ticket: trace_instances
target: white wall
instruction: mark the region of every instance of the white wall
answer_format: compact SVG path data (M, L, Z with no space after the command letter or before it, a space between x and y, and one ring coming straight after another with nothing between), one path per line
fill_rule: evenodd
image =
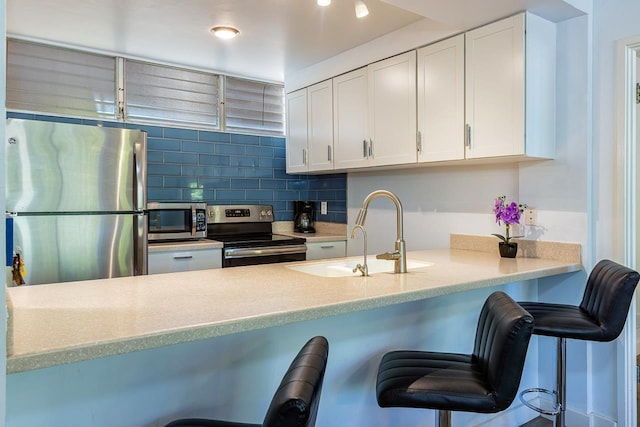
M600 0L594 2L594 36L593 103L594 156L596 160L594 165L596 180L596 215L595 219L598 243L597 248L599 257L611 256L614 252L612 236L614 227L622 226L613 222L614 214L614 180L617 163L615 142L616 134L615 124L617 109L615 98L616 71L615 66L615 41L640 34L637 18L640 14L640 2L633 0Z
M366 195L377 189L386 189L395 193L402 202L404 213L404 231L407 250L411 250L449 247L449 233L484 234L503 233L504 229L496 225L492 211L494 198L503 194L512 199L518 199L518 170L516 165L501 165L499 166L447 167L349 173L347 183L348 229L352 228L356 216ZM382 198L373 201L370 206L366 222L368 240L368 253L373 254L392 250L396 235L396 214L394 206L390 200ZM354 255L362 253L362 237L359 233L355 239L348 242L348 253Z

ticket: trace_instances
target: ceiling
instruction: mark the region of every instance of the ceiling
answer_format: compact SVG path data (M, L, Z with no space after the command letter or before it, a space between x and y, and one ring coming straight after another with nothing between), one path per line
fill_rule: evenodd
M333 0L331 5L324 8L317 5L315 0L27 0L7 0L6 22L8 36L94 50L124 56L204 69L227 74L277 82L283 82L287 73L295 72L426 18L440 25L450 26L453 32L462 31L523 10L531 10L557 22L582 13L562 0L365 0L371 14L361 20L355 17L353 0ZM215 25L233 25L241 31L237 38L225 41L213 37L208 30Z

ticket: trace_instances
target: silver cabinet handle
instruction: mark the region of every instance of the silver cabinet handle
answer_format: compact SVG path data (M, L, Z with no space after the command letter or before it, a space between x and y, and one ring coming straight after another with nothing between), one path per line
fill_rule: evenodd
M335 247L335 245L321 245L320 248L323 249L331 249Z
M373 140L371 139L369 139L369 157L373 157Z
M367 139L363 140L363 158L366 158L367 156L367 140L365 140Z
M471 146L471 127L469 124L465 124L465 144L467 148L470 148Z
M417 134L417 151L420 152L422 151L422 136L420 131L418 131Z
M327 159L328 161L332 161L332 152L331 145L329 145L327 146L328 150L327 155L328 153Z
M302 152L303 158L303 165L306 165L307 163L307 151L304 147L303 150L303 154Z
M194 257L191 255L185 255L183 256L174 256L173 259L178 260L191 259Z

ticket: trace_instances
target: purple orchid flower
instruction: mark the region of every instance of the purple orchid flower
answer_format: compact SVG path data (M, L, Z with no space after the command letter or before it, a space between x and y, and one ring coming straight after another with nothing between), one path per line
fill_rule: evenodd
M509 243L511 238L520 237L522 236L510 236L510 226L513 224L519 224L521 215L527 205L514 202L506 203L506 196L501 196L497 198L496 197L493 211L498 225L502 225L503 221L506 229L505 235L493 234L495 236L501 239L505 243Z

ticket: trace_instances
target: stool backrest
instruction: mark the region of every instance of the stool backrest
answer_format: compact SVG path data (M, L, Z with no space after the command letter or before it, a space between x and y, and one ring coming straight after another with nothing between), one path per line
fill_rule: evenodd
M263 423L263 427L314 427L328 356L328 343L325 337L317 336L308 341L298 354L291 364L272 400Z
M610 260L601 260L593 269L589 276L580 308L588 313L601 327L601 335L596 337L590 337L589 340L602 341L612 341L618 337L624 326L632 298L640 276L637 272Z
M516 396L520 381L528 347L533 328L533 317L504 292L498 291L490 295L486 301L481 311L477 328L473 355L474 361L491 386L496 404L495 412L507 409Z

